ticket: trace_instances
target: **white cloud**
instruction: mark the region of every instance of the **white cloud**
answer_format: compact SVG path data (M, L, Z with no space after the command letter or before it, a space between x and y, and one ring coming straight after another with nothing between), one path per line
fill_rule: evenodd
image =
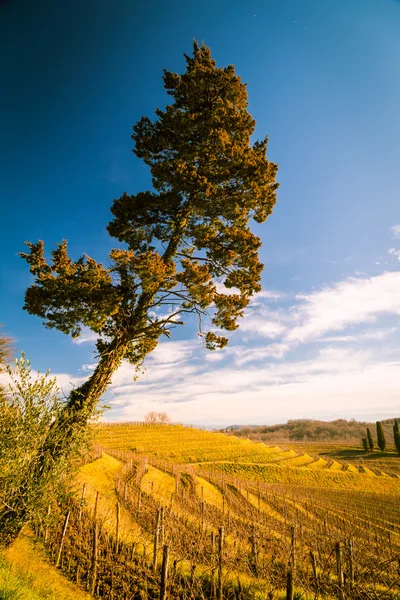
M341 342L339 343L349 342L374 341L372 340L381 341L387 338L394 333L400 329L397 327L389 327L385 328L378 328L369 330L352 335L332 336L322 337L317 341L325 343L328 342Z
M263 291L257 293L253 296L252 300L262 299L271 300L276 300L280 299L284 297L284 294L280 292L268 290L261 290Z
M323 350L310 360L294 361L283 363L267 364L262 368L252 366L237 368L231 365L220 369L211 368L205 372L199 367L182 377L171 369L162 385L149 385L143 380L137 383L128 383L117 391L115 417L121 420L140 420L149 409L166 410L173 420L194 423L218 422L227 424L235 422L266 422L278 419L348 414L351 406L351 416L364 413L398 414L398 399L400 388L398 374L400 360L379 360L379 355L369 351L351 351L345 348Z
M65 373L54 373L50 372L49 375L51 379L56 378L58 387L59 387L61 394L67 396L70 391L74 388L82 384L86 380L86 376L82 376L78 377ZM0 385L8 386L11 382L8 374L3 372L4 373L0 373ZM32 368L31 372L32 380L35 381L38 376L43 374Z
M160 342L149 356L146 363L150 362L155 365L162 364L172 364L176 365L190 357L192 353L194 344L192 341L169 341L167 342Z
M264 337L274 339L282 335L286 329L286 325L277 320L269 319L267 313L263 319L263 316L251 315L247 316L240 324L240 328L241 332L255 332Z
M400 250L398 250L394 248L390 248L388 251L389 254L393 256L398 260L400 261Z
M73 338L73 343L80 345L80 344L87 343L91 343L97 341L99 335L94 332L89 328L87 327L83 327L80 336L76 338Z
M386 415L398 413L400 388L399 369L400 361L399 338L400 292L400 272L393 271L374 276L353 277L295 297L267 291L257 294L246 310L246 317L240 321L240 328L230 334L230 345L222 351L208 353L196 338L183 341L162 341L146 360L146 371L134 383L135 369L126 363L113 375L110 395L111 410L104 419L125 420L139 420L150 410L165 410L174 421L192 423L268 422L299 417ZM59 379L66 388L79 384L85 378L73 378L61 373ZM89 372L95 365L83 365L82 370Z
M240 290L239 289L235 287L229 288L226 287L223 282L219 281L214 281L214 284L216 288L216 291L220 294L231 295L236 294L240 294Z
M391 227L390 228L390 229L392 233L393 237L399 237L400 235L400 225L395 225Z
M293 314L297 323L287 334L285 338L287 342L303 342L314 339L327 332L341 330L349 326L374 321L379 315L388 314L400 314L400 272L388 272L377 276L368 278L352 278L311 294L299 296L302 303Z

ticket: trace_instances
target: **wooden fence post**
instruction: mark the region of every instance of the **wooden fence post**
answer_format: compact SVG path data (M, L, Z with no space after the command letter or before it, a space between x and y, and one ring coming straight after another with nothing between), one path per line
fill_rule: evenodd
M63 545L68 525L70 514L70 513L69 509L65 517L62 534L59 547L56 563L56 568L58 568L60 563Z
M353 589L354 581L354 542L353 538L350 538L348 542L348 547L349 569L349 583L350 591L354 590Z
M154 537L153 556L153 569L156 570L159 541L159 536L161 517L161 509L159 509L157 513L157 517L155 533Z
M289 568L287 572L286 593L286 600L294 600L294 583L295 561L295 529L292 525L290 528L291 538L291 545L289 563Z
M293 573L291 569L290 568L287 572L286 593L286 600L293 600L294 598L293 576Z
M223 596L223 579L222 575L223 559L224 532L224 527L219 527L218 551L218 581L217 600L222 600Z
M116 502L116 527L115 538L116 536L115 550L116 554L118 554L119 546L119 539L120 519L120 506L119 502Z
M257 578L258 576L258 565L257 554L256 543L255 532L255 528L254 521L252 525L251 543L252 561L254 570L254 574Z
M161 507L160 510L161 511L160 518L160 529L159 542L162 547L164 544L165 527L164 524L165 512L164 507Z
M341 547L340 542L335 543L336 561L337 570L338 588L338 596L339 600L344 600L343 585L343 575L341 555Z
M47 511L47 517L44 532L44 544L46 544L48 539L48 518L50 515L51 510L51 506L49 504Z
M92 556L90 575L90 582L89 593L94 596L95 590L97 575L97 566L98 544L98 524L99 523L95 522L93 530Z
M95 521L97 517L98 503L99 496L99 492L97 490L96 495L94 507L93 518L94 522Z
M78 520L80 521L82 517L82 512L85 496L87 484L85 483L84 483L82 488L82 492L81 497L79 509Z
M316 559L314 554L313 551L310 551L310 556L313 574L315 585L316 593L316 597L318 597L319 589L319 584L318 579L317 568Z
M169 547L166 543L163 548L163 554L161 574L160 591L160 600L165 600L166 598L168 571L169 551Z

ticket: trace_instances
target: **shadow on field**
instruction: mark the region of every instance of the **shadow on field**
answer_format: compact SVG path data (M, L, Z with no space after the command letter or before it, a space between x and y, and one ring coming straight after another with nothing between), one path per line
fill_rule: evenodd
M381 460L387 458L400 458L397 453L393 452L382 452L378 451L374 452L366 452L360 449L344 449L330 452L324 452L320 454L322 455L332 457L339 459L358 460L362 459L365 460Z

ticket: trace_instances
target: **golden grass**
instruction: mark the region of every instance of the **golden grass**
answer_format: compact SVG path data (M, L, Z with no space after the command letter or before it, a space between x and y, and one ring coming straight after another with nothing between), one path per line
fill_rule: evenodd
M38 599L53 600L90 600L91 596L81 590L76 586L67 580L61 573L52 566L46 557L42 546L38 543L34 543L32 531L25 527L15 542L4 552L4 556L10 566L12 574L17 577L21 577L25 585L21 584L22 594L14 597L23 600L34 600ZM24 588L27 581L29 586L25 592ZM0 575L0 590L3 582Z
M147 473L141 478L141 489L148 494L153 496L158 500L165 505L169 505L171 499L171 495L175 492L176 485L175 478L171 475L153 467L151 465L147 465Z
M222 510L223 502L223 497L221 493L215 486L205 479L199 476L195 476L196 486L196 493L199 497L203 497L205 502L218 508Z
M280 523L284 523L285 521L284 517L283 517L266 502L262 499L258 500L258 495L242 490L242 494L249 502L253 506L258 509L258 506L260 506L260 510L266 514L273 518ZM272 537L282 537L277 534L271 533Z
M337 461L333 460L328 466L327 469L330 471L341 471L343 467L342 464Z
M291 466L295 467L306 466L313 462L315 459L309 455L305 453L303 455L291 457L286 459L282 464L286 466Z
M114 535L116 528L116 511L117 497L115 489L115 479L122 465L119 461L103 452L101 458L94 461L83 466L78 473L76 479L76 484L81 488L84 483L86 484L85 503L86 508L93 514L96 497L96 492L99 492L97 509L97 516L101 521L105 530ZM128 543L137 540L141 535L141 529L129 512L120 506L120 540Z
M321 458L315 459L312 463L308 464L306 468L319 469L324 469L326 468L328 463L325 459Z

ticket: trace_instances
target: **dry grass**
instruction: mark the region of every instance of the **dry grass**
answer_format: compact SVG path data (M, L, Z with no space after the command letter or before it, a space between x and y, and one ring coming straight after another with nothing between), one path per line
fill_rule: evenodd
M93 514L97 492L99 492L97 508L97 515L103 525L104 530L112 534L115 534L116 524L116 513L117 497L115 489L115 479L122 466L119 461L103 452L101 458L85 465L81 468L76 478L77 487L81 489L83 484L86 484L85 501L86 508ZM141 534L140 528L129 512L120 506L120 540L126 542L130 542L137 539Z
M78 588L70 582L48 561L40 544L34 542L32 533L26 527L16 541L5 551L4 556L6 563L0 570L0 598L6 598L12 600L90 600L91 596Z

